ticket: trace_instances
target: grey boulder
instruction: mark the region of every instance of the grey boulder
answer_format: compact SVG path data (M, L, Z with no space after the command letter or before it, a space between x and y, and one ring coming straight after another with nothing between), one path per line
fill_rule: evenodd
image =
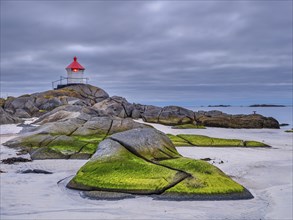
M1 106L0 109L0 124L10 124L21 123L23 120L17 117L13 116L7 112L5 111L4 110Z

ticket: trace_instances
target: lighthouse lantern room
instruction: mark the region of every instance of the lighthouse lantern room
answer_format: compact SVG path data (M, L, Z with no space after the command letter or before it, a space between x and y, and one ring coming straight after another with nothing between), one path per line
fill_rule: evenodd
M75 60L69 65L66 68L67 73L68 77L68 84L76 84L83 83L83 76L85 68L77 62L77 58L76 55L73 59Z
M78 84L87 84L88 82L88 78L84 78L84 72L85 68L80 64L77 61L77 57L73 57L73 62L65 68L67 72L67 77L63 77L61 76L59 80L53 81L52 84L53 89L58 89L63 88L67 86Z

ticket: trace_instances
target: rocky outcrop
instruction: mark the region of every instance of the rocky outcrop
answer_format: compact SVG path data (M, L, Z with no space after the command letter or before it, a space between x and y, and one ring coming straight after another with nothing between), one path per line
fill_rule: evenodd
M53 174L52 172L40 169L25 169L27 170L23 170L19 171L19 173L26 174Z
M143 120L147 122L160 123L160 124L169 125L176 125L193 123L195 121L194 117L194 113L190 110L181 107L175 106L169 106L161 108L151 106L153 107L149 108L145 108L145 110L143 114L142 115Z
M202 199L206 193L208 195L224 196L222 198L229 198L233 195L239 199L244 199L253 198L251 194L246 192L242 186L235 182L214 166L204 161L185 158L180 155L172 143L166 135L152 128L138 128L115 134L100 143L96 152L90 160L81 168L73 179L68 183L67 187L74 189L90 191L104 191L100 198L111 198L111 192L151 195L160 195L162 199L171 196L176 199L184 198L185 199L190 199L200 195ZM95 198L99 197L98 193Z
M106 117L88 117L85 113L73 116L76 112L71 113L59 111L53 114L38 122L41 125L35 128L31 128L29 132L25 133L21 136L9 141L3 144L9 147L18 147L30 153L32 159L88 159L95 151L99 142L106 138L109 135L119 132L135 128L149 127L146 125L138 123L129 118L125 119L114 117L104 116ZM44 122L51 116L54 120L59 119L59 120L52 122ZM66 117L60 119L56 116L56 113Z
M97 103L92 107L103 112L107 115L116 116L122 118L130 117L135 119L142 118L145 122L154 123L158 123L168 125L177 125L190 123L194 123L194 113L190 110L181 107L175 106L167 106L162 108L160 107L149 105L133 104L129 103L125 98L114 96Z
M21 120L20 118L13 116L7 112L5 111L4 110L1 106L0 108L0 124L11 124L20 123L24 120Z
M265 117L261 115L257 114L243 115L230 115L217 111L214 111L210 112L199 112L196 114L196 121L200 124L209 127L235 128L279 128L279 124L278 121L273 118L269 117Z
M116 116L121 118L132 117L132 111L134 110L134 106L128 102L125 98L116 96L114 96L109 98L108 98L94 105L93 108L102 111L107 115Z
M214 147L265 147L267 148L272 147L262 142L248 140L232 139L228 139L211 137L202 135L188 134L181 134L177 135L167 134L167 135L171 140L173 144L177 147L183 146L187 146Z
M4 110L10 114L16 117L23 118L38 117L60 106L67 105L67 104L81 106L91 106L98 102L102 101L110 96L105 92L105 91L97 87L92 86L87 84L82 84L78 85L74 85L66 87L61 89L55 90L51 90L39 93L35 93L30 95L24 95L16 98L12 97L7 98L7 100L1 101L3 106Z
M88 120L92 117L108 116L101 111L93 108L89 106L71 105L64 105L59 107L58 107L51 111L39 117L34 123L39 125L44 124L48 122L54 122L64 120L71 118L77 118L77 117L86 119Z
M136 155L139 155L147 160L155 161L160 160L175 158L181 156L177 151L169 138L163 133L155 129L151 128L137 128L139 129L134 129L123 132L117 133L110 136L109 139L120 144L128 149L128 150ZM98 158L104 154L100 155L100 151L96 151L98 152L92 158Z
M20 157L12 157L10 158L9 158L1 160L2 163L5 164L13 164L21 162L31 162L32 160L26 158Z
M275 119L271 117L265 117L261 115L257 114L245 115L230 115L217 110L209 111L205 112L205 111L192 112L192 111L181 107L175 106L169 106L162 108L154 106L144 106L140 114L142 118L145 122L156 123L167 125L178 125L191 124L201 126L211 127L234 128L279 128L279 122Z
M125 98L117 96L110 97L105 91L97 87L85 84L69 86L58 90L50 90L45 92L28 95L24 95L17 98L11 97L7 98L7 100L1 99L0 102L4 109L6 114L2 118L1 123L16 123L18 118L41 117L36 123L43 124L49 122L64 120L78 117L88 120L92 117L106 116L110 116L122 118L131 118L135 119L142 118L145 122L154 123L158 123L171 126L188 124L211 127L236 128L279 128L279 124L275 119L255 114L253 115L229 115L219 111L200 111L196 112L177 106L172 106L160 107L149 105L133 104L128 102ZM10 119L13 116L15 120Z
M0 98L0 107L2 107L3 108L5 103L5 99L4 98Z

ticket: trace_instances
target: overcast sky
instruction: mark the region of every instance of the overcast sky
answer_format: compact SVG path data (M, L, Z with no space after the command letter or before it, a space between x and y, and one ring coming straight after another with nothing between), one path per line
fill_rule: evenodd
M72 57L77 56L80 63L86 68L85 77L90 77L90 84L101 87L111 95L123 96L131 102L162 105L172 104L181 105L198 105L221 104L243 105L259 103L292 104L292 1L167 1L17 1L1 1L1 97L9 95L16 96L27 93L32 93L51 89L51 82L66 74L65 67L72 62Z

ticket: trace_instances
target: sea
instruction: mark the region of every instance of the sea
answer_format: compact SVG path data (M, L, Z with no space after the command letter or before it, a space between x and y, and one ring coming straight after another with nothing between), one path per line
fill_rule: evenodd
M253 114L255 110L256 114L260 114L267 117L272 117L276 119L281 124L289 124L288 126L284 126L284 128L289 129L293 128L293 108L292 106L288 107L289 106L283 107L198 107L186 106L185 108L189 109L193 111L205 111L218 110L228 114Z

